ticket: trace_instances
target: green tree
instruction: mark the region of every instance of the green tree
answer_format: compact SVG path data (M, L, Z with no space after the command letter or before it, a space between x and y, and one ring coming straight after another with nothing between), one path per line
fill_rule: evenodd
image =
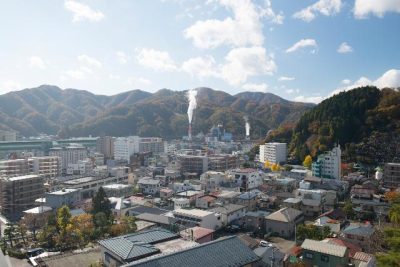
M303 166L307 168L307 169L311 169L312 161L312 157L309 155L307 155L304 160L303 162Z
M399 267L400 265L400 229L398 228L385 228L384 233L384 242L386 243L386 247L390 248L388 252L386 253L382 253L380 252L376 253L377 262L377 266L388 267Z
M395 204L390 208L388 216L390 220L393 224L398 225L400 224L400 204Z
M353 219L355 215L353 204L348 199L345 204L343 208L343 211L346 215L347 219Z
M68 225L70 224L71 216L70 210L68 206L65 205L63 206L57 210L57 226L60 232L61 232L65 231Z
M109 233L111 225L109 220L104 212L99 212L94 215L93 220L95 227L95 229L94 234L96 238L103 237L108 233Z
M12 248L14 247L13 240L15 236L16 230L15 225L11 223L7 223L6 226L6 228L4 230L4 235L7 237L11 247Z
M106 215L107 220L112 221L109 223L112 223L113 218L111 208L111 204L106 194L106 193L102 187L100 187L98 191L95 195L92 200L92 208L91 212L93 216L100 212L104 213L105 217Z
M309 239L318 240L322 240L330 236L331 232L329 227L323 227L321 228L314 225L299 225L297 228L297 238L300 240Z

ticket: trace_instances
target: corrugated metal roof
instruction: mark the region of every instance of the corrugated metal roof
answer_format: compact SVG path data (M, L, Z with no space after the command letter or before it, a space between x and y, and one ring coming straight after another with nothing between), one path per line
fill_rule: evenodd
M328 243L325 242L308 239L306 239L301 246L302 249L304 249L313 251L321 253L335 256L340 257L344 257L346 253L347 249L347 248L343 246L335 245Z
M217 267L223 267L227 266L234 267L244 266L260 259L251 249L250 249L236 236L226 238L220 239L198 246L170 254L143 260L125 265L125 267L131 266L150 267L156 266L159 267L179 267L183 266L198 267L212 266Z

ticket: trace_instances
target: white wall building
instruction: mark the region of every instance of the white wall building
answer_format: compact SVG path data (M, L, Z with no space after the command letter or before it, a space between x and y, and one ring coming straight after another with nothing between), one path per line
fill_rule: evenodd
M260 162L264 162L267 161L271 163L275 163L276 164L286 162L287 158L287 144L285 143L280 143L274 142L272 143L267 143L263 145L260 145L260 151L259 155L260 159L259 158Z
M70 144L70 146L64 147L58 147L50 149L49 156L53 156L60 157L61 159L61 169L64 171L68 170L67 169L69 164L74 164L76 163L80 160L86 159L88 155L88 153L87 148L77 144Z
M128 137L119 137L114 140L114 159L117 160L124 160L130 163L130 156L134 154L139 152L139 148L140 138L139 136L130 136Z
M226 172L237 185L238 186L239 186L241 191L246 191L257 188L258 187L263 184L263 173L255 169L233 169L235 170L230 170Z
M93 169L93 164L91 160L90 159L87 159L83 160L79 160L77 163L71 164L68 165L66 173L68 175L88 175Z
M161 187L160 180L149 177L143 177L145 178L141 178L138 182L139 189L141 189L144 194L148 194L155 195L158 193L159 193Z
M317 161L312 164L312 168L313 176L332 179L340 179L341 177L341 151L340 146L336 146L338 147L335 147L330 151L318 156L318 157Z
M176 219L180 220L185 223L190 223L202 227L215 230L221 227L222 223L221 222L221 215L217 214L214 212L206 211L198 209L189 209L191 210L183 209L178 209L173 211L173 215Z

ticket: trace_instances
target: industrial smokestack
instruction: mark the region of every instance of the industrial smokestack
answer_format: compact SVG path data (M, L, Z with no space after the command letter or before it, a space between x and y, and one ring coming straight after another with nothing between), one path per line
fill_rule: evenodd
M250 138L250 124L247 116L244 116L245 124L246 135L246 139L249 140Z
M188 133L189 140L192 140L192 125L193 113L197 106L196 95L197 97L197 91L193 89L190 89L187 93L186 97L187 96L189 103L188 109L187 111L189 124Z

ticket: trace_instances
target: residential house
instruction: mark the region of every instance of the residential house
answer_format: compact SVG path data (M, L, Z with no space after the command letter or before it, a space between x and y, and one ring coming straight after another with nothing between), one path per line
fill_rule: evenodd
M295 232L296 225L300 224L304 221L304 217L302 212L298 210L290 208L283 208L265 217L265 228L267 232L271 233L275 233L282 237L289 238L293 236Z
M229 225L235 221L239 220L240 219L245 216L246 210L246 206L234 204L226 204L226 205L214 208L211 211L221 215L221 220L223 225L225 226Z
M178 251L168 254L148 258L142 261L130 263L126 267L136 266L139 267L151 267L155 266L160 267L176 267L187 266L194 267L217 266L254 267L259 261L259 257L236 236L228 237L205 243L201 245Z
M177 220L179 224L183 225L198 226L206 228L215 230L221 227L222 222L221 215L214 212L197 209L179 209L172 211L172 216Z
M301 246L303 250L302 255L306 266L321 266L328 267L347 266L349 262L348 251L346 247L309 239L305 239Z
M101 250L101 255L103 264L108 267L119 266L160 253L162 251L154 245L156 244L176 239L177 239L181 236L167 230L161 229L153 229L147 231L135 233L99 241L99 243Z
M350 225L343 230L341 238L347 241L355 244L361 247L364 251L368 252L371 251L374 245L376 234L376 232L373 226L369 223L351 223Z
M260 210L256 210L258 211L250 211L246 212L244 217L240 220L243 227L246 231L259 232L265 232L265 217L269 215L271 213L269 212L264 211Z
M278 267L283 267L284 265L285 253L281 252L278 248L271 246L267 246L265 247L259 247L253 250L255 254L261 258L260 261L254 266L261 267L271 267L269 266Z
M215 206L216 200L217 202L217 197L212 195L204 195L206 196L201 196L196 199L196 208L207 209L211 208L211 207Z
M145 194L156 195L158 194L161 186L160 184L160 180L149 177L143 177L145 178L141 178L138 182L139 189Z
M195 226L197 227L188 228L180 232L180 234L184 239L188 239L196 242L200 244L206 243L212 241L213 239L214 233L215 231L211 229Z
M257 209L257 206L258 196L257 192L246 192L236 197L236 204L243 205L247 207L247 210L249 210L253 211Z

